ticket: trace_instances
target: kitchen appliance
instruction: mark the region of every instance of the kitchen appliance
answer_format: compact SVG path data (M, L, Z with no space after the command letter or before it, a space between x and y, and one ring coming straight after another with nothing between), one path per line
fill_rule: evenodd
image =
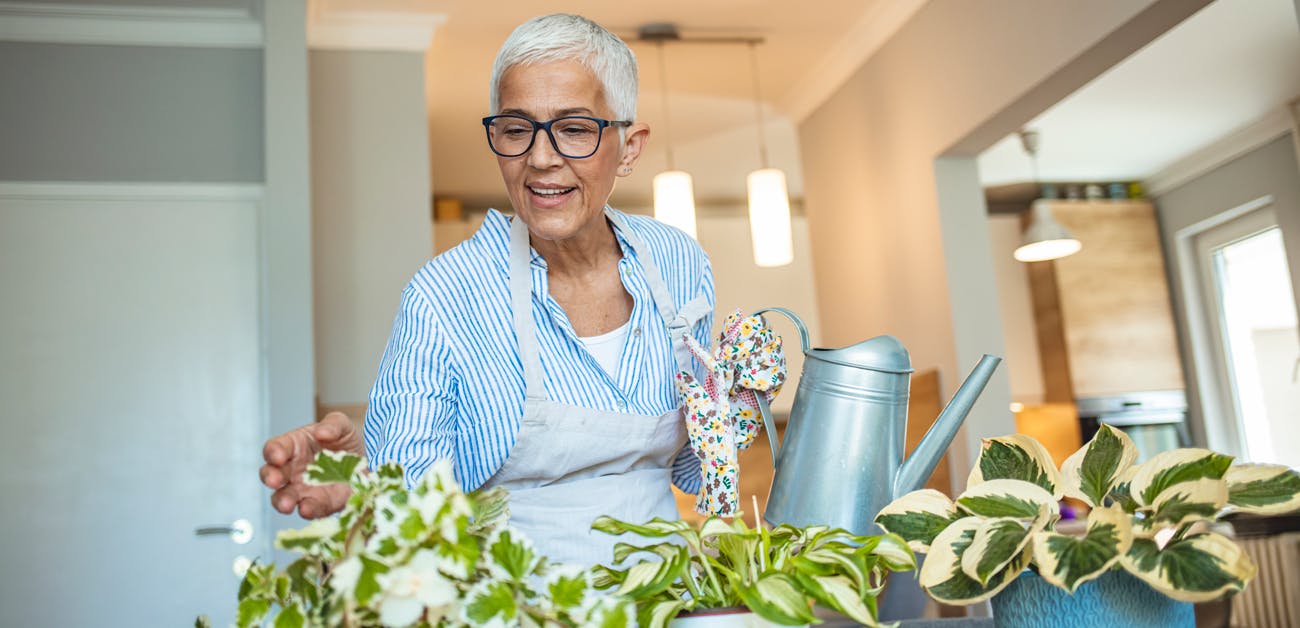
M798 526L823 525L842 528L856 534L878 533L873 521L878 511L895 498L923 486L1001 360L985 354L907 460L903 460L904 442L912 367L907 349L893 336L880 336L840 349L810 348L807 329L797 315L783 308L768 308L757 313L777 312L791 319L798 328L805 362L787 426L785 444L778 443L770 409L762 395L756 395L772 447L775 471L764 519L773 524L787 523Z
M1137 463L1143 462L1163 451L1191 446L1191 439L1186 423L1187 406L1185 393L1181 390L1168 390L1131 393L1100 397L1081 398L1076 400L1083 442L1089 442L1103 423L1124 431L1133 441L1138 451Z

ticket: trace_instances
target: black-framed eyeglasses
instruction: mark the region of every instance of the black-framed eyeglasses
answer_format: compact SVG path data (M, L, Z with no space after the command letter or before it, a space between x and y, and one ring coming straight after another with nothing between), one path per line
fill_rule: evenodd
M631 121L603 119L585 116L568 116L542 122L518 115L496 115L483 118L489 144L494 153L502 157L516 157L527 153L533 146L538 130L545 131L555 151L566 158L580 159L592 156L598 150L604 129L608 127L626 127L632 125Z

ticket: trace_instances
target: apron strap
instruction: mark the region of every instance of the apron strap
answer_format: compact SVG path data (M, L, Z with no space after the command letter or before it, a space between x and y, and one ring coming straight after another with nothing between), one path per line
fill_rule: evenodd
M546 400L544 378L532 312L532 279L529 237L526 225L517 216L512 219L510 229L510 255L509 272L512 315L517 341L517 348L522 364L526 390L526 400Z
M696 323L712 312L706 295L699 295L684 305L680 311L676 310L674 301L648 247L642 241L628 226L624 217L607 207L606 216L616 227L636 253L638 260L646 270L647 281L658 312L669 332L679 370L690 372L691 356L690 351L681 340Z

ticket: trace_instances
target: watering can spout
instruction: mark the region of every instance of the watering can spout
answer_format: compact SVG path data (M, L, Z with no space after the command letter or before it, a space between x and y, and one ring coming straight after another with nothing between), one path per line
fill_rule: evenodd
M894 498L922 487L933 471L972 407L990 379L1001 358L989 355L984 355L909 457L899 468L893 484L893 494Z

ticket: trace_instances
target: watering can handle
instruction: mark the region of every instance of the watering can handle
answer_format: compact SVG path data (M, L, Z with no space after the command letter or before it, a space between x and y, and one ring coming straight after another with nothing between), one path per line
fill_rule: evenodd
M764 394L757 392L756 397L766 433L770 444L774 468L777 462L780 446L779 437L777 433L772 411ZM810 348L809 332L801 319L793 311L780 307L771 307L757 310L754 315L760 315L767 312L775 312L783 315L790 319L796 326L800 335L801 349L806 354Z
M810 349L810 344L809 333L804 323L795 313L788 309L780 307L771 307L757 310L754 315L760 315L769 312L774 312L782 314L794 322L799 332L802 352L807 353Z

